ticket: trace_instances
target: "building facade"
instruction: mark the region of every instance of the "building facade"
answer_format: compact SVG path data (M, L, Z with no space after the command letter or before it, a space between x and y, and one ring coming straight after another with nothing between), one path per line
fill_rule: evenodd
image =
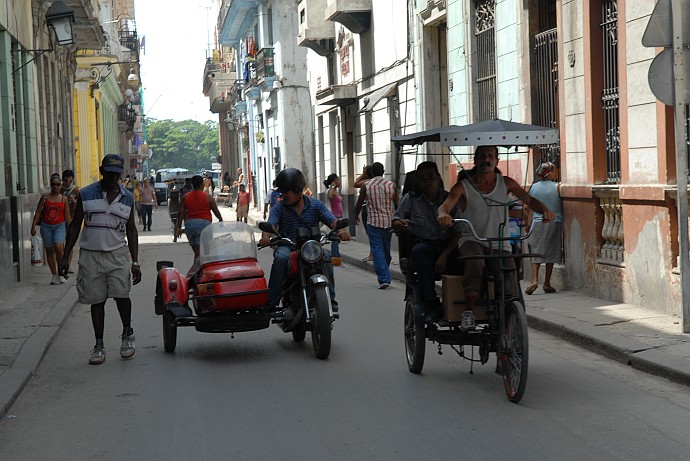
M36 206L42 193L47 191L50 175L68 169L76 170L79 185L92 181L101 157L107 151L127 155L128 149L120 140L123 132L114 109L125 101L124 87L117 83L118 73L114 72L111 81L106 78L108 64L122 59L117 50L113 51L106 30L113 19L112 14L134 11L134 0L65 0L61 2L10 0L0 3L0 133L2 150L0 165L4 174L0 176L0 288L12 287L30 274L30 228ZM50 20L52 8L58 5L72 16L72 39L61 45ZM81 56L100 54L98 61L92 61L86 74ZM107 60L106 65L93 65ZM118 47L124 42L120 36Z

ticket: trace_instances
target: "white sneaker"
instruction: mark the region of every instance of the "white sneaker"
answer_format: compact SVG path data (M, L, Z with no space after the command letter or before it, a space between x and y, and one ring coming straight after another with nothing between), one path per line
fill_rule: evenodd
M50 283L52 285L58 285L61 283L60 278L58 275L54 275Z
M390 285L390 283L382 283L378 285L378 289L383 289L381 290L387 289Z
M130 358L135 354L135 336L132 328L128 328L121 337L122 343L120 350L121 357L125 359Z
M89 364L94 365L99 365L105 362L105 349L102 344L97 344L91 351L91 356L89 360Z
M59 276L59 283L62 284L66 283L66 279L62 276Z
M470 310L467 310L462 313L461 319L460 330L463 331L472 331L476 329L476 324L474 312Z

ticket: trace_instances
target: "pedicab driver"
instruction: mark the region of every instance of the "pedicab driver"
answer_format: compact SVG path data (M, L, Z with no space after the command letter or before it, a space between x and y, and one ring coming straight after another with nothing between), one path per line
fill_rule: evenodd
M280 234L294 241L297 237L297 232L299 228L319 227L322 223L334 230L337 219L326 207L322 202L303 194L306 182L305 178L301 171L295 168L288 168L281 171L276 177L274 183L277 189L281 193L282 199L271 208L267 222L278 227ZM276 308L280 300L285 278L287 274L289 257L292 251L290 247L283 245L278 245L274 251L274 259L269 280L269 304L270 308ZM335 285L332 264L326 263L323 268L329 281L329 288L333 309L337 310L338 305L335 299ZM263 232L260 242L262 246L268 245L272 234ZM340 230L339 235L343 241L347 241L351 238L348 230ZM330 261L330 254L329 250L324 250L324 260Z
M453 258L449 259L450 254L457 253L457 243L460 236L460 225L456 224L451 227L442 226L436 221L438 207L442 204L449 194L443 187L436 163L429 161L424 161L417 166L415 182L416 186L414 191L406 194L402 198L399 206L392 217L392 227L398 232L409 232L414 239L414 245L411 249L410 257L418 275L418 279L426 309L426 317L430 320L434 320L440 317L440 302L435 289L435 274L445 273L448 263L453 264ZM450 215L455 215L454 209Z
M124 170L124 158L115 154L108 154L103 158L100 170L103 179L80 190L72 222L67 232L65 251L60 266L60 274L66 274L69 267L69 255L78 239L83 222L84 226L80 241L79 266L76 285L80 304L91 304L91 315L96 341L89 363L95 365L105 362L105 349L103 340L105 315L104 306L108 298L114 298L123 325L122 342L120 352L121 358L131 358L135 352L134 334L131 327L130 272L135 285L141 281L141 272L138 260L138 234L134 219L134 195L118 184Z
M438 224L445 226L452 225L452 209L459 204L461 216L471 222L479 237L498 237L499 226L504 220L504 208L500 206L488 206L492 204L507 203L509 193L526 204L531 208L544 215L544 222L555 219L555 214L540 201L529 195L514 179L502 175L497 168L498 160L498 150L496 146L478 146L474 155L474 168L469 171L468 177L456 183L445 200L438 208ZM482 279L486 265L498 280L499 275L499 259L473 259L465 261L463 285L465 298L465 310L462 315L460 328L464 331L474 330L475 326L474 308L480 295ZM491 242L491 246L474 238L469 229L464 229L458 244L460 256L497 254L499 242ZM503 267L515 270L515 261L511 258L504 258ZM510 283L506 283L506 289L511 290Z

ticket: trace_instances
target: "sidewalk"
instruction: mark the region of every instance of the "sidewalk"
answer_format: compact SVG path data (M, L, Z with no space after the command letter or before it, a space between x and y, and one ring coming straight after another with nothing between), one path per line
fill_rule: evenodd
M529 326L578 345L638 369L690 386L690 336L681 332L680 318L644 310L628 304L611 303L576 292L563 291L547 295L539 288L532 296L525 296ZM0 299L0 416L4 415L31 377L67 317L76 306L77 295L73 275L64 285L50 286L50 271L45 267L39 269L15 288L5 291ZM361 261L369 254L368 245L353 241L341 244L341 253L344 263L374 272L372 264ZM393 251L392 273L395 280L402 285L402 275L399 269L397 252ZM219 206L225 220L235 220L234 208ZM249 224L254 224L263 218L258 210L250 210ZM161 232L167 232L168 222L156 221L154 225ZM372 273L372 289L376 289L375 277ZM74 254L74 268L79 257Z

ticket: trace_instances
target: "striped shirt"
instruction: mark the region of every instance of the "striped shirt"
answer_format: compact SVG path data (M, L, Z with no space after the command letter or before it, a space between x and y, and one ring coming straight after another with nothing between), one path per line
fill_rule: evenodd
M84 214L84 227L82 232L80 248L95 251L113 251L126 245L126 225L130 217L131 211L134 205L134 197L132 193L121 187L118 196L109 204L106 193L101 187L100 182L96 182L81 189L80 193Z
M396 189L395 185L392 181L385 179L381 176L379 176L369 180L365 183L365 187L367 199L367 209L368 215L367 220L368 224L378 228L390 228L394 209L393 201Z
M294 207L285 206L282 201L277 203L271 208L268 220L268 223L278 226L281 235L289 238L294 241L297 236L297 231L299 228L320 227L320 222L330 227L337 218L331 213L323 203L315 199L303 195L304 207L300 216L295 212Z

